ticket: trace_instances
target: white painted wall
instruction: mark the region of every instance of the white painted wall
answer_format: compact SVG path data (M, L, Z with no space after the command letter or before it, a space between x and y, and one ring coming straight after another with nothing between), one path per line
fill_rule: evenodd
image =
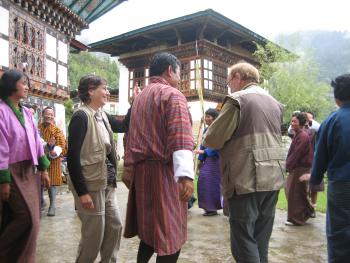
M128 78L129 72L127 68L123 65L120 63L118 64L119 68L119 74L120 72L119 79L119 100L118 111L118 115L125 115L129 109L130 105L128 101ZM117 154L121 157L125 156L124 155L124 151L123 142L124 134L118 134L117 145Z
M199 101L191 101L187 103L190 109L190 114L191 112L193 122L198 121L200 121L202 117L202 110ZM204 100L204 112L210 108L216 108L217 104L217 102L208 101Z
M61 129L66 137L66 130L65 113L65 108L63 104L55 103L54 106L55 116L55 120L57 127Z

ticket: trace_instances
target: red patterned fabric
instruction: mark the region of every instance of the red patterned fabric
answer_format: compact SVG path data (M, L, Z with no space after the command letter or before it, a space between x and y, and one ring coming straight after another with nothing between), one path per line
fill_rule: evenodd
M180 91L170 86L162 77L152 77L148 86L136 97L132 108L131 119L127 141L128 141L125 164L134 166L134 173L129 195L126 223L124 237L131 237L138 235L140 239L153 248L160 256L172 254L178 251L187 240L187 203L179 200L179 190L174 178L172 159L173 152L179 150L193 150L192 128L186 99Z

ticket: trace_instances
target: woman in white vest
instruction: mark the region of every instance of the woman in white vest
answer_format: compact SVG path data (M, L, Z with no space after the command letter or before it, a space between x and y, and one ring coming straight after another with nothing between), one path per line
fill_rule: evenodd
M81 263L93 263L100 252L102 263L116 262L117 252L119 248L122 228L119 212L117 207L115 193L116 183L116 148L113 138L113 133L106 114L101 109L107 103L109 94L106 81L100 77L95 75L89 75L81 78L78 89L79 96L83 104L74 114L69 125L68 148L67 161L70 179L78 215L82 223L81 230L81 235L76 262Z

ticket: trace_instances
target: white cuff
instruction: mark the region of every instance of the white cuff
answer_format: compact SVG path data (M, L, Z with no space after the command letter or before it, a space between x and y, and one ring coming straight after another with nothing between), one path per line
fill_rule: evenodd
M178 150L173 153L173 158L174 178L176 182L177 182L180 177L187 177L191 179L194 179L194 171L193 156L193 152L189 150Z
M56 154L57 155L53 156L49 153L49 157L52 159L56 159L56 158L60 157L60 156L62 152L62 148L59 146L54 146L53 150Z

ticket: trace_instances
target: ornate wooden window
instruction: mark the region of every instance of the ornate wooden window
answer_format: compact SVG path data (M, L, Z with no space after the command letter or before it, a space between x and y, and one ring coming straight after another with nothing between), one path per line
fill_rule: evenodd
M197 59L195 60L191 60L190 63L190 88L191 90L200 88L201 86L201 80L200 82L201 76L200 77L202 65L201 64L201 59Z
M223 94L227 94L226 85L225 87L227 76L227 67L224 65L222 65L217 63L213 63L213 90L219 93Z
M213 65L212 61L208 60L209 59L204 59L203 62L203 72L204 88L206 89L213 90Z
M190 89L189 85L190 81L190 62L188 61L183 61L181 64L181 81L180 88L178 88L182 91L188 90Z
M9 67L9 12L8 8L5 8L5 6L2 6L0 1L0 66L3 67Z
M44 34L45 30L43 26L34 19L13 8L10 14L10 39L9 43L10 51L10 67L20 69L26 72L30 77L32 79L42 82L45 76L44 72L45 66L44 62L45 54L44 50L45 50Z
M130 71L129 72L129 98L132 97L133 93L133 90L136 85L142 89L145 85L145 81L146 79L148 84L148 69L143 69L143 68L141 69L137 69ZM146 78L145 76L146 74Z

